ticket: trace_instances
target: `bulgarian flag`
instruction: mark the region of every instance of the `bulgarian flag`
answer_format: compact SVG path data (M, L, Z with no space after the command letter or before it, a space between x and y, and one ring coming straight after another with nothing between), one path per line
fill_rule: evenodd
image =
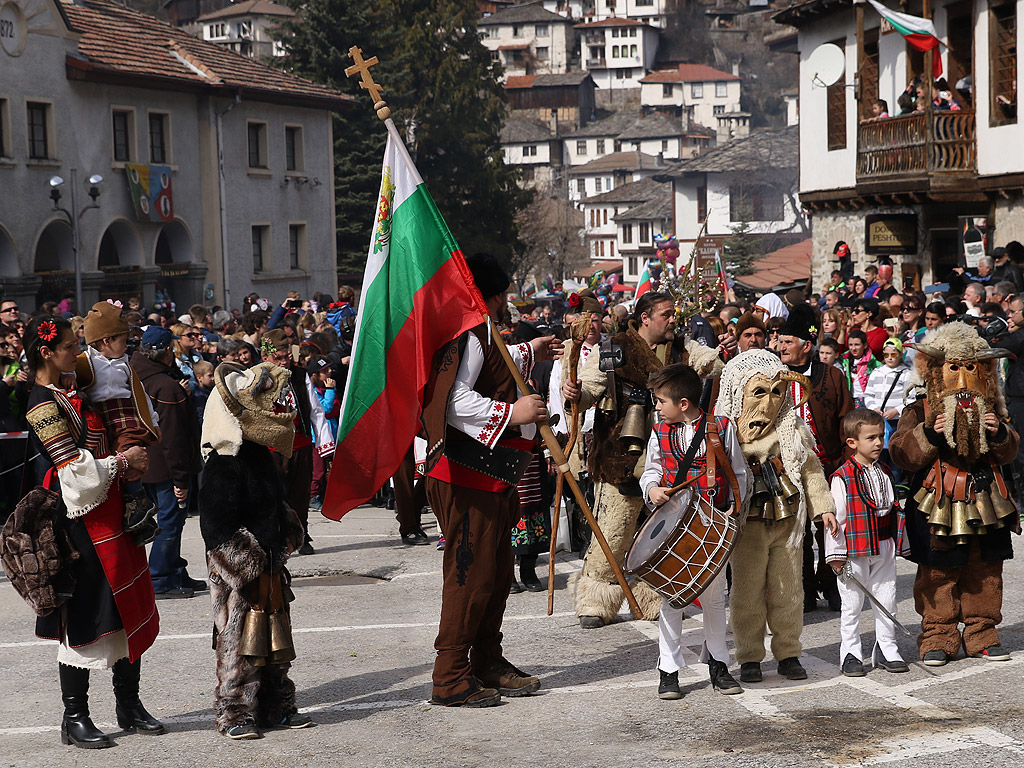
M726 273L722 259L720 250L716 248L715 255L717 276L720 283L720 287L722 294L723 302L728 302L728 285Z
M635 290L634 301L640 298L645 293L652 289L652 283L650 275L650 265L648 259L645 263L644 268L639 277L637 286Z
M914 49L922 52L935 49L944 44L938 39L934 25L931 20L911 15L893 11L875 0L867 0L883 18L890 23L897 32L901 34ZM941 57L937 49L933 57L933 78L939 78L943 71Z
M348 379L340 413L335 457L328 480L323 515L335 521L369 498L395 473L419 430L422 397L437 349L482 322L487 310L459 248L418 173L391 119L386 121L388 136L372 237L362 287Z

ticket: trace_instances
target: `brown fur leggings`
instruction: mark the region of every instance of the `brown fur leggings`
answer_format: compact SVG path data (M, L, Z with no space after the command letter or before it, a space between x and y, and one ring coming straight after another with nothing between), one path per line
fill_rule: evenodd
M239 592L230 588L215 571L211 570L210 586L216 630L217 679L215 711L217 728L222 733L231 727L242 724L271 725L296 712L295 699L295 686L288 676L290 664L277 664L258 667L252 665L247 658L239 655L238 649L249 605Z

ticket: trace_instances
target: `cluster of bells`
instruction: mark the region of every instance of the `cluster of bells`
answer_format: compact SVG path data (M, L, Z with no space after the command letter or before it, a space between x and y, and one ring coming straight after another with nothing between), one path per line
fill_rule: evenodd
M296 658L289 616L283 609L268 611L259 606L252 606L246 615L240 641L239 654L248 658L254 666L288 663Z
M750 516L775 521L785 520L796 515L799 509L799 491L781 468L781 460L776 457L771 457L759 464L755 462L752 466L754 477L754 483L750 498Z
M1006 526L1014 522L1016 510L1015 506L997 492L991 493L985 490L976 492L972 503L965 500L952 500L945 494L937 495L934 489L921 488L914 497L920 511L925 515L933 532L939 536L951 537L956 545L969 543L969 536L980 535Z

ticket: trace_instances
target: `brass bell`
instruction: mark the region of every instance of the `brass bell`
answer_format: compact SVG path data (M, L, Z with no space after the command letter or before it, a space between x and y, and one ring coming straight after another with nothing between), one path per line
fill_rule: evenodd
M753 487L751 494L751 500L750 504L752 509L761 509L771 502L771 495L766 482L761 475L755 475Z
M269 652L269 631L267 615L265 611L251 607L245 618L239 645L239 655L253 657L252 662L256 665L260 665Z
M967 524L976 532L978 528L984 525L977 503L972 504L968 503L965 503Z
M968 521L969 512L967 504L962 501L953 501L952 506L951 515L950 536L958 539L972 535L974 532Z
M979 491L976 495L976 503L982 526L988 528L998 525L998 520L993 505L991 496L988 491Z
M914 500L919 506L922 505L926 497L930 494L934 496L934 491L926 488L923 485L916 493L913 498Z
M293 643L291 633L290 619L284 611L275 611L269 615L270 643L269 647L271 652L276 652L292 648Z
M799 490L789 479L785 472L778 475L779 482L783 493L783 497L788 504L792 504L799 501Z
M931 522L931 516L935 509L935 495L933 491L929 491L924 494L922 498L917 497L921 495L920 491L915 497L915 501L917 501L919 511Z
M627 409L623 422L619 437L623 444L628 455L639 455L643 452L647 438L647 419L644 406L638 403L631 403Z
M948 497L943 494L937 497L933 492L933 499L934 507L929 520L931 524L940 528L944 529L944 532L948 532L952 524L952 505Z
M991 500L997 519L1002 520L1016 514L1017 510L1013 502L1003 497L998 491L991 492Z
M793 506L784 496L772 496L772 504L775 521L781 521L794 516Z

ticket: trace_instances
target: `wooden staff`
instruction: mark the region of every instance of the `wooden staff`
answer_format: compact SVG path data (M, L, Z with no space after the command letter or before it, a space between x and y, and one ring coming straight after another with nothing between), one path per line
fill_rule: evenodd
M560 471L556 483L554 506L551 529L549 561L548 600L548 615L553 615L555 564L559 518L564 482L564 476ZM570 335L572 346L568 360L568 379L574 384L577 380L581 345L589 334L592 321L592 313L584 313L570 326ZM571 409L569 436L565 451L567 457L572 455L579 431L579 402L572 402Z
M626 580L621 567L614 556L575 478L571 473L565 456L547 420L536 424L547 449L556 462L560 475L568 483L612 569L634 615L641 616L641 610ZM346 76L360 75L360 87L368 91L374 101L374 108L378 117L383 121L396 139L400 139L392 121L390 109L381 96L381 87L371 77L370 68L380 62L376 56L363 60L362 51L354 45L348 52L355 64L345 69ZM510 371L520 391L526 395L535 393L522 376L496 326L486 314L482 313L483 319L489 325L492 338ZM404 143L398 140L399 151L405 150Z

